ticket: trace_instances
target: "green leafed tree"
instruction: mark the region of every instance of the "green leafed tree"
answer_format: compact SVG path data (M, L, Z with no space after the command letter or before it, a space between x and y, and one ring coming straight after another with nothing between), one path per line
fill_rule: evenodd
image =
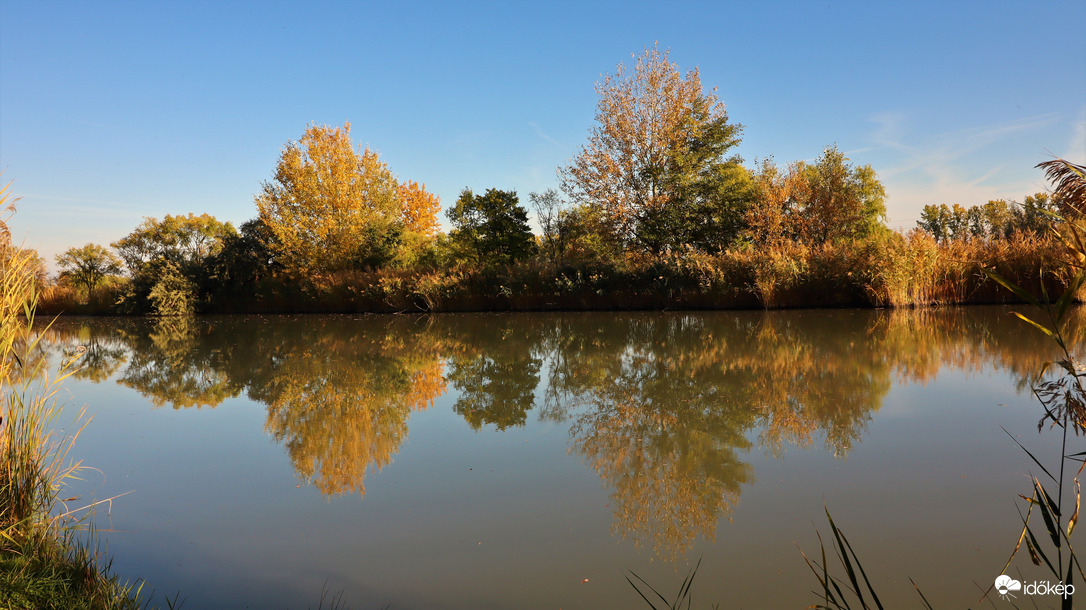
M120 258L104 247L97 244L90 243L78 248L73 247L56 256L55 260L60 270L61 277L68 279L73 285L85 287L86 297L90 301L93 290L107 277L120 274L122 270L122 262Z
M490 188L482 195L476 195L465 187L453 208L447 210L447 215L454 228L449 237L463 260L484 264L506 264L530 257L536 250L535 240L528 223L527 209L520 205L516 191L506 191Z
M195 309L195 304L210 286L209 264L220 252L227 241L238 235L231 222L222 223L209 214L196 215L191 213L185 216L166 216L160 221L154 218L147 218L130 234L112 244L124 262L132 279L128 292L122 299L121 310L139 313L164 310L159 303L165 303L163 290L173 292L183 285L185 307L167 309L181 313ZM157 301L149 298L159 285ZM180 278L185 282L174 281Z
M156 266L164 262L170 262L182 268L200 267L208 257L219 253L226 237L237 235L232 223L219 221L209 214L196 215L191 213L183 216L166 215L161 221L155 218L148 217L131 233L111 245L119 254L129 272L134 275L141 273L147 265Z

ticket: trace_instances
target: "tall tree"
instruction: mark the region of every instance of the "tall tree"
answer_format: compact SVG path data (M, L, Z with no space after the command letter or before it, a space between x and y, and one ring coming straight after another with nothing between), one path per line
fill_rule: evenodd
M371 259L374 249L387 247L382 242L395 227L402 229L402 210L396 178L375 152L368 149L356 150L351 143L349 122L342 127L310 126L300 140L288 142L281 154L273 179L263 184L262 192L255 197L260 219L275 237L281 259L287 268L309 271L330 271L357 266L361 260Z
M727 111L714 92L704 92L697 68L684 75L656 47L644 50L630 73L622 64L595 87L599 96L596 117L597 124L591 131L588 144L568 166L560 170L563 189L574 202L596 209L607 238L623 247L655 251L688 244L708 246L710 242L728 241L735 236L742 208L749 199L750 181L738 157L724 155L740 141L741 126L728 123Z
M455 228L449 237L466 258L482 263L505 264L531 256L535 250L535 242L528 223L526 209L520 205L516 191L504 191L492 188L483 195L474 195L470 189L465 188L454 206L446 213Z
M72 247L55 257L56 262L61 271L61 276L69 278L75 285L85 287L88 302L93 290L107 276L120 274L121 270L122 260L104 247L97 244L89 243L79 248Z

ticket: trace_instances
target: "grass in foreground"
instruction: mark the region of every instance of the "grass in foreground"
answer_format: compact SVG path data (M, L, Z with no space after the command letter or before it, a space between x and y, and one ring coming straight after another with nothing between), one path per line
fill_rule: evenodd
M110 563L95 546L93 532L80 539L77 532L93 505L70 510L66 504L78 499L60 499L65 482L76 477L82 465L69 459L68 453L86 422L81 411L65 435L54 426L61 410L55 397L63 382L74 371L75 359L67 360L54 378L46 373L47 359L38 357L38 337L33 331L36 299L34 261L26 251L12 246L5 216L0 218L0 609L122 609L147 607L140 599L140 588L123 583L109 572ZM0 214L10 215L15 210L5 187L0 188Z

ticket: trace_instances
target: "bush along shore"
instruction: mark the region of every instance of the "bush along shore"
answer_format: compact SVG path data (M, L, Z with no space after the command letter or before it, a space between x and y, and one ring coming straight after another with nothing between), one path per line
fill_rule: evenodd
M984 272L992 270L1040 296L1042 280L1049 294L1061 294L1070 277L1061 261L1061 243L1056 237L1032 233L1005 240L969 239L939 243L925 232L915 231L906 236L889 232L877 237L812 246L789 242L710 253L689 251L650 256L629 256L617 261L583 261L558 265L539 258L499 265L361 269L300 275L279 271L243 280L175 281L166 286L156 283L157 291L139 305L137 281L118 277L96 288L91 297L61 282L45 286L39 310L50 314L199 313L347 313L665 309L725 309L827 307L894 307L1017 302L1019 297L1004 290Z

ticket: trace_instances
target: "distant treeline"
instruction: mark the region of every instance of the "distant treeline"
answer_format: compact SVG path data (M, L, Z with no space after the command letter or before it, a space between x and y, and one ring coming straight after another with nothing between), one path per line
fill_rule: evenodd
M533 235L528 212L515 191L491 188L480 194L466 188L446 214L452 230L439 232L440 201L417 182L399 180L373 150L353 147L349 123L341 127L309 126L300 140L287 142L273 175L255 197L257 216L237 229L206 214L150 218L109 248L91 243L58 255L59 278L44 287L41 306L47 312L179 315L201 312L337 312L849 306L893 306L1006 301L1009 295L983 273L988 268L1037 291L1043 268L1047 290L1059 293L1067 278L1051 228L1057 214L1076 214L1067 203L1043 193L1028 197L1020 207L1001 200L974 207L927 206L917 229L903 235L885 227L885 190L870 165L856 166L832 145L816 160L778 166L769 158L749 168L731 151L739 142L743 126L730 122L720 99L703 89L696 69L684 75L656 48L646 50L632 70L621 66L596 87L601 99L587 145L559 173L562 188L528 196L540 231Z

